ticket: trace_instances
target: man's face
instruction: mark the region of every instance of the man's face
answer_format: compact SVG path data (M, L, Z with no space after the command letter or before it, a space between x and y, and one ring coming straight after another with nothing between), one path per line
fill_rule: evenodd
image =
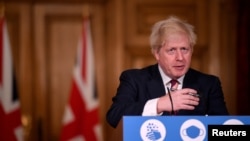
M183 33L174 33L166 37L165 42L161 48L157 51L154 52L155 57L161 67L166 75L170 76L169 77L177 79L178 78L185 74L190 66L192 54L192 49L190 45L190 42L187 35Z

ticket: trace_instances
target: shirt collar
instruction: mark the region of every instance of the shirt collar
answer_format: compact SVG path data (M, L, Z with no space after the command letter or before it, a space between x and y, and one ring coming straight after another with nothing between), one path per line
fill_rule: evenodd
M165 74L159 64L158 67L158 68L161 76L164 84L168 84L172 78L171 78ZM177 80L182 87L183 84L184 76L186 75L184 75L179 78Z

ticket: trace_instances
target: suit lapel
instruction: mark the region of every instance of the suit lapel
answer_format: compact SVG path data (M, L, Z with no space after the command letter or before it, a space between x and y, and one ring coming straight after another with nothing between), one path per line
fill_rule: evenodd
M159 83L159 81L154 79L154 80L151 81L147 83L149 93L152 99L153 98L159 97L165 95L165 91L164 87L162 83Z
M149 93L151 98L154 98L159 97L165 95L166 92L165 91L164 85L163 84L162 79L160 75L160 73L158 69L158 65L154 65L151 72L152 78L151 80L147 82L147 86L148 90Z
M197 79L196 74L195 76L192 70L193 69L189 69L184 78L183 84L183 88L190 88L198 90L199 88L199 84L197 83Z
M197 90L199 94L200 85L198 81L197 75L195 73L192 69L189 69L184 78L183 83L183 88L191 88ZM181 110L177 112L179 113L178 114L182 115L186 115L191 114L189 113L193 111L185 110Z

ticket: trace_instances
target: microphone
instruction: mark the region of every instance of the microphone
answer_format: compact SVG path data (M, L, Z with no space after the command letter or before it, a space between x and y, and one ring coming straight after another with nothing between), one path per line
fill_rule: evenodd
M170 90L167 86L167 89L168 91L171 104L171 113L173 116L174 112L173 103L170 91Z

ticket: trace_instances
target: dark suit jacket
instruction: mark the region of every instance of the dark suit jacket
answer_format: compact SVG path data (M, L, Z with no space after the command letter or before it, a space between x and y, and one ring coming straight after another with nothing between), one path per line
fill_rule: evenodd
M133 69L127 70L122 73L120 77L120 83L116 95L112 99L113 102L111 106L106 115L107 122L113 127L116 127L121 119L123 115L141 115L143 111L144 106L148 100L160 97L166 94L162 78L158 69L158 64L155 64L142 69ZM192 88L198 91L198 93L201 96L199 104L194 110L182 110L178 111L178 115L227 115L229 114L227 110L220 81L218 77L211 75L205 74L198 71L190 68L184 77L183 88ZM169 115L169 112L164 112L163 116L164 115Z

